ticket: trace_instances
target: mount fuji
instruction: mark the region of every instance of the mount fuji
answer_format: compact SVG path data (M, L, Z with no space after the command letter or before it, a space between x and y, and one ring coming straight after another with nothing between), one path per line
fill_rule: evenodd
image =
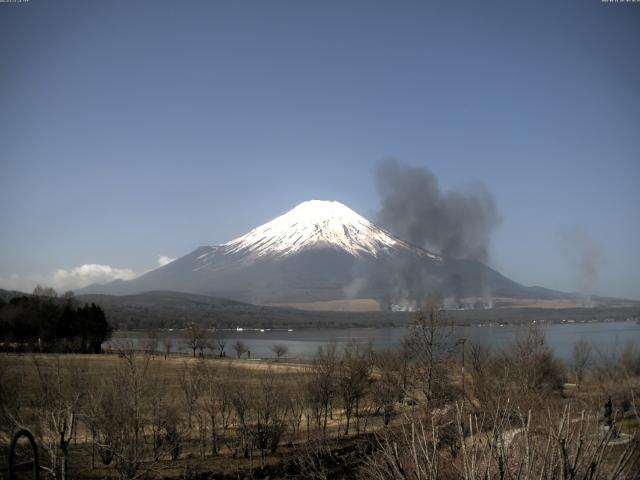
M534 287L524 287L479 262L444 257L396 238L339 202L311 200L227 243L200 247L168 264L128 281L119 280L103 285L92 285L78 292L123 295L155 290L167 290L210 295L261 304L317 302L348 299L376 299L383 309L413 304L431 293L451 298L500 296L537 298L560 293Z

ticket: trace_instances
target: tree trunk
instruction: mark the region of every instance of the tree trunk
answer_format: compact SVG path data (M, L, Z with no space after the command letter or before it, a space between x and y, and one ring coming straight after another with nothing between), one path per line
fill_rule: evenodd
M384 409L384 426L388 426L390 420L391 414L390 408L386 407Z
M212 439L211 437L212 443L212 455L218 455L217 435L216 422L215 415L211 415Z
M67 478L67 469L68 465L67 456L67 451L66 447L61 449L62 454L61 465L61 480L66 480Z
M346 421L346 426L344 434L346 436L348 436L349 432L350 424L351 413L350 409L345 409Z

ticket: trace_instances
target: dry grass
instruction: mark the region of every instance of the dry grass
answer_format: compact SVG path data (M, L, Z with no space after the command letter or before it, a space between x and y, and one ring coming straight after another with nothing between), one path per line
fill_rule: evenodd
M319 301L315 302L289 303L268 304L268 306L293 308L307 311L330 312L381 312L380 304L378 300L367 298L358 298L360 299ZM493 297L494 308L498 309L505 308L525 308L548 309L559 309L578 308L585 307L584 302L573 299L535 299L503 297ZM482 304L486 299L479 297L466 297L461 299L461 303L466 304ZM634 306L634 304L629 304L622 303L615 305L619 307L628 306Z
M307 311L316 311L371 312L377 312L381 310L378 300L366 298L362 299L318 301L314 302L298 303L268 304L268 306L294 308Z
M179 378L185 367L199 362L203 362L231 372L234 378L243 379L248 382L257 381L259 372L270 370L278 375L282 375L293 384L300 380L300 376L308 369L308 365L296 363L237 359L224 359L207 357L203 359L186 355L174 354L170 355L165 359L163 355L157 354L151 360L149 374L153 381L163 385L171 395L177 397L181 395ZM1 360L5 365L7 373L19 372L23 380L23 387L26 393L34 391L38 380L37 363L42 369L54 368L58 359L65 369L87 371L92 379L97 379L109 374L118 365L119 359L118 354L66 354L62 355L46 354L2 354Z
M308 366L301 364L261 361L211 358L203 359L174 354L167 357L160 355L151 358L146 378L153 387L163 391L168 402L182 410L184 395L180 380L185 371L196 364L212 366L221 375L226 375L246 387L258 386L265 373L269 371L279 377L282 386L287 389L298 389L303 385ZM58 368L64 369L66 376L75 371L85 372L85 384L78 388L87 391L94 391L103 378L113 374L123 360L116 354L88 355L73 354L59 355L46 354L10 355L2 354L0 358L6 377L19 378L20 401L23 406L22 415L29 422L26 426L34 431L30 423L37 411L32 408L40 392L39 373L52 373ZM182 478L185 468L200 471L233 472L246 470L257 466L256 461L234 456L232 451L223 448L221 455L200 458L197 446L197 434L195 430L184 433L186 437L180 461L166 461L158 467L170 478ZM95 469L91 469L91 435L87 424L81 417L76 428L71 449L70 466L75 478L82 471L82 478L102 478L114 476L113 468L103 466L99 460L95 460ZM277 454L266 457L266 463L277 464L290 455L297 440L290 437L286 440L291 446L283 446ZM6 468L4 450L10 439L0 437L0 474Z

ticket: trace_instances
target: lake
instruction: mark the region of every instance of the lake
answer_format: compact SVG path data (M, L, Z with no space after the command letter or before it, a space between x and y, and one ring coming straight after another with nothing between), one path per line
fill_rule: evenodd
M334 341L340 346L352 339L361 343L371 342L374 348L383 349L397 346L408 332L406 327L381 328L310 329L290 330L285 329L257 330L223 330L221 334L227 341L226 352L229 357L235 355L231 344L240 339L250 351L252 358L273 358L271 347L275 344L285 344L288 348L287 357L304 358L311 358L316 354L318 347ZM548 344L552 347L561 359L570 360L574 343L583 337L598 351L609 353L620 352L629 341L633 341L640 345L640 324L630 321L605 322L545 324L543 326ZM455 328L454 335L459 338L465 338L469 341L485 345L495 350L507 347L521 327L512 325L462 326ZM117 331L105 347L116 348L131 344L137 349L145 339L145 332L131 332ZM172 352L188 352L183 333L179 331L161 332L172 337ZM162 350L162 344L157 349Z

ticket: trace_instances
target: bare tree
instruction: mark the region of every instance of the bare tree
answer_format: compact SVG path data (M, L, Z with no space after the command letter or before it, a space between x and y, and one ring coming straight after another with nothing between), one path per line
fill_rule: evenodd
M74 292L71 290L67 290L69 291L64 292L60 298L64 301L64 303L70 307L75 307L77 303Z
M340 460L335 457L330 445L320 439L309 439L300 449L295 458L295 463L300 471L300 477L309 480L327 480L334 478L331 466L332 463L339 463Z
M462 404L456 404L454 425L459 451L455 456L440 447L443 441L443 431L427 420L415 420L398 431L385 430L380 437L377 450L364 467L366 478L381 480L412 479L421 480L435 480L439 478L458 478L466 480L504 479L537 480L572 479L607 479L628 480L635 479L640 465L639 444L634 439L617 450L613 449L613 433L600 431L596 420L582 412L575 416L567 407L557 417L537 420L529 413L525 414L505 403L492 415L466 413Z
M55 357L45 364L34 356L34 363L38 376L38 387L37 406L41 432L41 442L50 457L50 473L56 479L59 470L61 480L67 479L69 448L75 433L80 405L84 392L83 386L87 383L86 372L78 370L72 371L63 367L59 358Z
M523 409L532 408L550 392L561 390L564 383L564 367L547 344L543 329L537 324L530 324L518 331L512 346L504 353L502 361L505 369L510 369L510 387L515 389L512 393L511 398L518 401Z
M238 359L245 353L249 351L246 345L243 341L239 340L237 340L237 341L233 343L233 348L235 352Z
M376 380L373 385L373 397L377 408L382 411L384 426L388 425L394 413L396 404L401 400L403 393L403 375L405 363L400 352L395 350L386 350L388 351L377 352L374 357L374 364L378 375Z
M220 358L225 357L226 355L225 351L227 340L219 332L217 336L216 334L216 346L218 350L218 354Z
M254 403L252 400L254 392L250 390L247 384L238 382L233 384L233 389L231 397L232 404L235 412L235 416L237 424L236 429L238 434L237 439L236 447L236 453L238 448L242 450L245 458L252 458L253 442L253 433L252 426L255 421Z
M287 425L287 401L283 397L286 392L281 376L277 375L269 368L260 374L259 388L254 396L256 417L254 428L254 437L261 454L261 461L264 462L265 452L267 449L272 453L276 452L282 436L286 429Z
M156 353L158 349L159 339L159 332L156 327L152 327L146 330L146 335L143 341L143 350L149 354L153 357Z
M500 400L498 393L505 389L500 386L500 382L504 380L505 370L494 366L495 362L490 350L486 346L470 342L468 349L468 358L469 372L473 380L471 386L471 394L476 400L481 408L495 411L497 407L495 402Z
M592 348L589 342L583 338L581 338L574 344L572 356L572 366L577 382L582 382L584 375L592 360Z
M57 292L52 288L50 287L42 287L42 286L38 284L34 289L32 293L34 297L35 296L38 297L57 298L58 296Z
M183 441L181 431L181 417L178 408L168 403L163 395L155 395L151 400L152 418L150 424L153 447L153 458L154 462L159 462L162 458L164 454L168 453L171 459L175 461L179 458Z
M270 368L260 373L258 386L251 386L244 384L235 384L232 400L238 423L239 440L245 456L252 462L254 449L260 450L260 461L263 465L266 452L275 453L287 425L287 402L283 400L282 395L285 390L281 377L276 375Z
M443 367L443 362L450 356L452 344L451 340L452 334L452 327L447 323L441 300L437 299L428 299L416 314L410 333L406 341L406 347L411 358L412 376L419 386L426 400L427 407L437 397L441 401L442 391L449 379Z
M632 339L626 343L625 348L624 348L620 357L620 366L625 373L637 376L640 375L640 349L636 343Z
M232 371L227 365L223 368L219 368L218 363L207 362L204 366L204 394L202 397L202 407L206 413L210 423L211 439L211 451L214 456L219 453L219 438L226 436L230 423L231 409L232 409L230 392Z
M192 351L194 357L196 357L196 352L203 347L202 345L205 341L207 332L205 327L192 322L186 325L185 332L185 341L187 345Z
M204 385L205 379L201 361L197 361L197 363L193 363L185 362L180 372L179 381L183 396L182 398L187 418L188 429L192 428L193 419L196 413L196 407L199 399L204 392Z
M281 357L282 357L287 354L289 349L287 345L281 344L275 344L271 347L271 351L276 355L276 361L279 361Z
M23 417L26 412L27 403L25 398L25 394L27 390L25 383L25 376L21 373L9 368L8 362L0 361L0 435L10 439L17 429L26 423Z
M307 407L305 394L305 390L300 382L297 382L293 385L289 385L286 392L286 396L288 401L288 407L290 418L290 423L294 435L296 436L300 433L300 429Z
M214 329L204 328L198 347L199 355L204 358L205 354L205 350L213 350L215 344L214 339Z
M307 378L306 388L307 400L311 415L318 431L322 431L323 436L325 436L329 417L337 392L337 380L338 358L335 344L329 344L323 347L319 347L317 355L312 364L311 369Z
M494 354L484 346L472 343L467 350L469 371L471 379L469 392L480 408L494 411L499 407L499 403L507 397L524 411L537 408L540 402L547 402L548 396L556 392L561 392L565 380L564 367L548 346L541 328L536 324L520 327L512 344L502 351Z
M338 372L338 383L344 407L346 420L345 435L349 434L350 421L353 414L355 414L357 434L359 431L359 415L360 403L366 392L369 386L371 378L371 352L370 348L364 348L359 344L352 340L346 344L344 355L340 362Z
M172 349L173 343L171 336L169 334L165 334L162 339L162 343L164 352L164 359L166 360L168 355L170 355Z
M91 403L91 412L88 417L100 454L105 464L115 462L115 468L121 479L134 479L143 477L152 471L162 468L161 453L154 450L154 443L146 441L146 433L154 431L153 405L158 403L158 397L164 395L166 388L149 376L150 357L131 350L120 352L118 365L110 375L104 376L100 387L93 396ZM171 442L166 442L167 451L172 449Z
M437 447L439 440L438 431L425 425L421 422L415 422L403 427L397 434L386 428L378 438L377 451L365 465L363 478L378 480L435 480L439 478L439 468L441 464Z

